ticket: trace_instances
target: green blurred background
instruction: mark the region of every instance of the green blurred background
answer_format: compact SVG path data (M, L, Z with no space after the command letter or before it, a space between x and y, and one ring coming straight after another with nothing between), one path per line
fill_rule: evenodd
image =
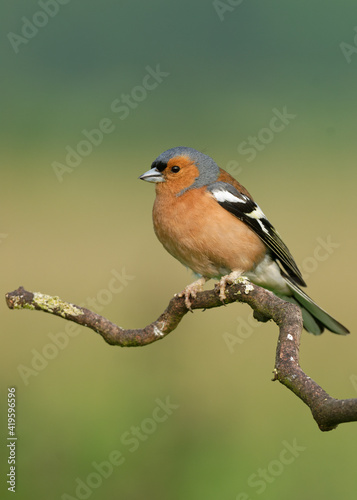
M62 4L20 0L3 4L1 11L2 42L1 47L1 197L0 244L2 294L23 285L29 290L58 295L71 302L88 304L89 297L102 301L100 313L126 328L142 327L157 318L173 295L193 279L189 272L165 252L153 234L151 219L154 187L137 180L161 151L184 144L203 151L239 177L283 236L307 279L311 296L353 332L348 338L328 333L316 338L304 332L301 351L303 369L335 397L357 397L356 326L354 308L356 178L357 50L354 42L357 8L355 1L244 2L134 1L72 1ZM9 311L1 301L1 470L0 498L7 497L6 399L8 386L17 388L17 498L178 499L247 499L356 498L356 424L346 424L329 433L320 433L307 408L282 386L271 382L278 328L251 322L250 308L240 304L186 316L175 332L162 341L141 349L111 347L89 329L79 328L76 336L66 337L64 320L31 311ZM63 174L61 183L53 170L53 162L65 163L66 147L76 148L84 138L82 130L95 130L103 117L112 120L112 131L69 173ZM106 462L114 449L121 452L126 461L105 478L95 475L94 463ZM145 98L139 89L148 70L157 66L168 75ZM157 399L167 399L178 406L165 421L149 426ZM264 132L276 110L284 111L296 116L278 133ZM242 142L259 135L269 139L251 162L242 152ZM112 102L132 93L138 97L125 120L111 110ZM119 294L106 293L114 269L131 277ZM148 430L134 452L124 440L134 425ZM297 443L300 450L289 464L282 464L279 458L287 443ZM260 469L268 469L269 479L255 485ZM79 480L90 482L92 489L76 491ZM53 338L62 338L64 348L53 348ZM334 246L322 251L321 242L331 240ZM238 339L229 349L227 333ZM30 29L28 19L44 26Z

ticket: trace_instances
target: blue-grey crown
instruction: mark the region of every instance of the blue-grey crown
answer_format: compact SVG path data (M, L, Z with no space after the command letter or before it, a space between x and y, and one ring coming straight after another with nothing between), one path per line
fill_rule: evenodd
M216 181L219 175L219 168L215 161L211 157L200 152L192 148L183 146L179 146L167 150L159 155L154 162L153 167L156 163L163 164L167 164L169 160L177 156L188 156L195 164L199 171L199 175L191 185L180 192L178 196L191 189L206 186Z

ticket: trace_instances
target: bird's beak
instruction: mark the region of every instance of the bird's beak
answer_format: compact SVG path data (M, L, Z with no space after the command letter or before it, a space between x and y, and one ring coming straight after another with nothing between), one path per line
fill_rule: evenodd
M151 169L140 176L139 179L150 182L159 183L157 182L162 182L165 180L161 172L160 172L155 168L153 168Z

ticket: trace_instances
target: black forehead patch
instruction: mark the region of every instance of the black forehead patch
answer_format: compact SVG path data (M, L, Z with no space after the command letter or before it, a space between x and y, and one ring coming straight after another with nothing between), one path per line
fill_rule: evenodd
M156 168L159 172L163 172L167 166L167 163L160 161L155 160L152 164L151 167L152 168Z

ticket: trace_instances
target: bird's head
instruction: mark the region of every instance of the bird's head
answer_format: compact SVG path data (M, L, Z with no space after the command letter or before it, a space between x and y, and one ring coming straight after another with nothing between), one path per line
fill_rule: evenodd
M151 165L151 169L143 174L139 178L146 181L156 183L156 188L157 192L170 192L179 196L183 194L188 190L205 186L217 180L220 171L218 166L212 158L192 148L180 146L168 150L159 155Z

